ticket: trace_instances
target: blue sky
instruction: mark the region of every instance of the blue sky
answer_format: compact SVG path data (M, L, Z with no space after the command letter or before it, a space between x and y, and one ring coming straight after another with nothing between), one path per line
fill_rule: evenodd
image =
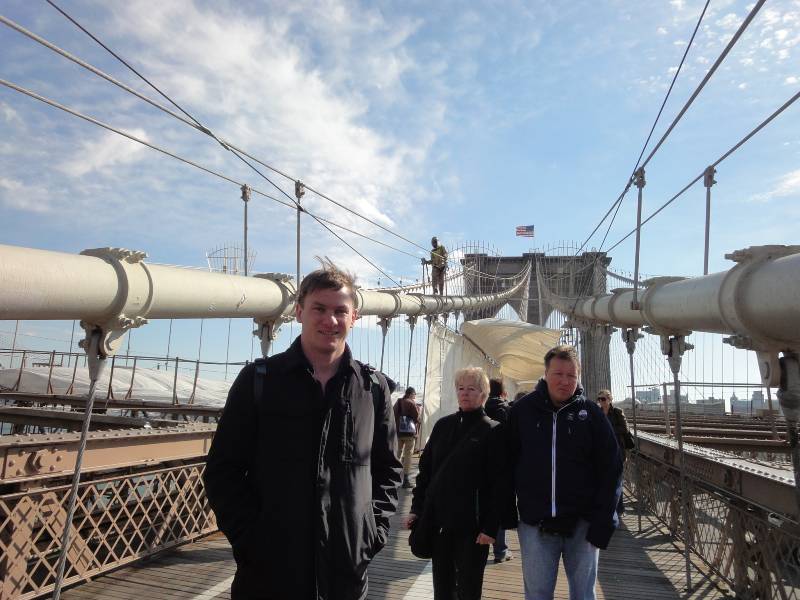
M63 7L215 132L269 163L424 246L434 233L451 249L468 240L486 240L508 255L566 240L582 242L624 186L704 3L692 0L625 2L303 2L130 2L73 1ZM145 250L154 262L203 266L206 250L241 239L242 206L238 188L11 91L0 87L0 218L3 243L72 252L103 245ZM644 212L646 216L799 89L800 1L776 0L767 4L648 167ZM755 244L796 242L800 211L800 109L795 105L719 167L713 198L711 270L728 268L724 253ZM271 187L214 142L8 28L0 27L0 76L264 190ZM693 275L702 273L704 189L698 184L643 230L642 272ZM662 133L751 8L751 2L712 0L656 133ZM43 1L6 0L2 14L151 96L145 85ZM255 270L294 272L294 213L257 195L250 209L251 246L258 252ZM374 283L378 274L326 232L306 219L302 262L307 271L321 253L357 270L365 284ZM397 279L418 277L418 261L344 233L347 239ZM418 251L310 193L303 200L311 211L411 252ZM627 195L606 247L630 231L635 221L634 194ZM614 250L612 267L633 269L633 239ZM536 239L513 238L515 225L536 224ZM290 181L273 177L291 195ZM603 230L588 245L599 245Z

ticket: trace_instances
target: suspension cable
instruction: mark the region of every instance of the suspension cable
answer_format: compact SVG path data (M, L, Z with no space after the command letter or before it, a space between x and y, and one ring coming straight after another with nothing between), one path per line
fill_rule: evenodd
M145 140L59 103L4 79L0 79L0 84L53 107L138 143L179 161L240 187L243 183L189 159L183 157ZM415 258L419 258L417 256L365 235L339 224L314 214L305 209L301 209L310 216L338 228L373 242ZM297 208L289 203L255 188L251 188L253 192L259 195L292 209Z
M243 157L245 156L273 172L293 182L297 179L261 160L217 135L201 123L143 75L51 0L45 0L54 8L134 73L187 117L185 118L166 107L140 93L86 62L0 15L1 22L104 79L139 98L154 107L209 136L219 143L224 149L228 150L287 197L290 201L296 202L291 196L273 182L257 168ZM311 186L304 184L307 190L394 236L424 251L424 247L361 213L356 210L341 203Z
M800 90L780 107L758 125L714 162L710 165L713 169L725 160L791 105L800 97ZM704 168L702 172L693 179L685 186L650 215L642 221L641 226L643 226L676 200L696 183L704 178L707 168ZM607 250L607 252L611 252L634 233L637 229L633 229Z

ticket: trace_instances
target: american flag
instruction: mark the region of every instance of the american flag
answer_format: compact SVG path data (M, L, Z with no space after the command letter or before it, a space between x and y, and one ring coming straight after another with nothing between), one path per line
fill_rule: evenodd
M529 237L534 237L534 225L525 225L521 226L516 226L516 236Z

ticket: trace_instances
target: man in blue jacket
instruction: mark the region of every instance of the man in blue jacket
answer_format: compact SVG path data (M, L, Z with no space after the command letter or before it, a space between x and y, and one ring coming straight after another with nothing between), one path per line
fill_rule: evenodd
M532 393L522 398L511 407L507 431L514 470L514 482L520 519L519 532L526 600L552 600L555 588L559 562L562 556L569 584L570 600L595 600L595 587L599 550L607 547L617 523L615 508L621 488L622 463L613 430L599 407L585 398L579 385L580 363L574 347L562 345L549 350L545 357L545 375Z

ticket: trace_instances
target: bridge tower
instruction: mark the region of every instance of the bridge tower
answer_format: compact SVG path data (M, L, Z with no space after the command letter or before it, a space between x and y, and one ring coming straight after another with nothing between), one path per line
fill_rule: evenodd
M606 293L606 279L605 270L612 260L603 252L584 252L579 255L554 256L536 252L523 254L519 256L492 256L480 253L465 254L462 260L464 268L465 294L469 295L501 291L511 285L511 278L530 265L530 278L527 285L507 301L524 322L544 326L555 309L546 299L547 294L538 288L540 279L554 295L569 298ZM609 351L610 335L608 328L596 325L575 323L580 332L579 348L581 359L581 382L589 398L594 396L598 390L611 387ZM497 314L498 308L491 313L483 310L465 312L464 321L492 317Z

